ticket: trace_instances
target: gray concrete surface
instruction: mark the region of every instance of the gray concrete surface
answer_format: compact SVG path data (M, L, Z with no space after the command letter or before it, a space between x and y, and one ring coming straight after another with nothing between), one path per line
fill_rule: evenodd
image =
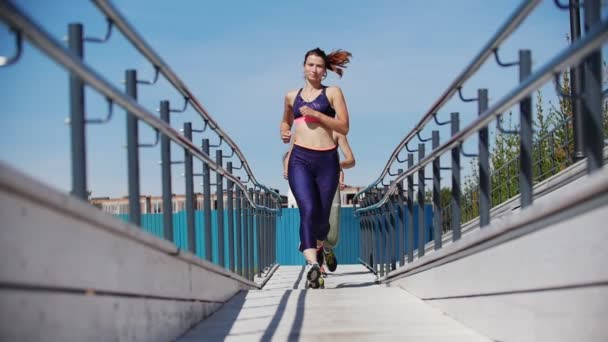
M375 283L376 277L361 265L340 265L337 271L326 278L326 288L319 290L303 290L305 275L301 266L281 266L262 290L241 291L218 311L180 338L178 342L209 341L339 341L345 340L368 341L491 341L423 302L403 289L386 287Z

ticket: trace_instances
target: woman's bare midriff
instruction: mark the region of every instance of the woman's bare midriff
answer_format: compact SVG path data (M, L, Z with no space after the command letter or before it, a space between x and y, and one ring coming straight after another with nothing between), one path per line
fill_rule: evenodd
M318 123L296 122L295 127L295 144L298 145L314 149L326 149L334 147L336 145L332 136L332 130L322 126Z

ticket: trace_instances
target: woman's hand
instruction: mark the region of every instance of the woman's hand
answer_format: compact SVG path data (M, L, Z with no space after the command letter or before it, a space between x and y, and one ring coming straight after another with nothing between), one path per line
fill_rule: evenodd
M312 117L318 119L319 119L321 113L307 106L304 106L300 107L300 112L303 116L308 117Z
M346 186L345 187L344 180L344 172L341 168L339 175L339 188L342 192L344 190Z
M283 142L285 143L289 143L291 139L291 131L287 130L285 130L281 132L281 137Z

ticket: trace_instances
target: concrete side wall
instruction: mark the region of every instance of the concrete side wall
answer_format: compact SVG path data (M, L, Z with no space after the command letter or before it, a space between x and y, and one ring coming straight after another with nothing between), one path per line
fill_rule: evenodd
M595 174L543 197L541 201L515 215L507 217L486 227L465 235L459 241L446 245L442 250L433 252L394 272L385 280L391 286L399 286L495 341L605 341L608 336L608 270L608 251L608 168Z
M226 301L243 289L257 288L257 285L217 266L177 249L172 243L155 237L134 226L103 213L96 208L45 186L0 163L0 284L0 340L39 341L129 340L140 341L165 341L174 339L219 308Z

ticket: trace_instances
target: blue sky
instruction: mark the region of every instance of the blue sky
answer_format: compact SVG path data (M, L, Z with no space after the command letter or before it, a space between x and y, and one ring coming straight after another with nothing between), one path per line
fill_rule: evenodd
M357 159L357 166L346 174L347 184L366 185L376 179L396 146L515 9L520 1L449 0L417 1L339 1L317 2L276 1L154 1L132 0L113 3L150 45L175 71L224 130L228 132L244 153L258 180L285 193L288 186L281 176L280 157L287 147L281 143L278 130L285 91L303 86L301 63L306 51L317 46L327 51L338 48L352 52L353 59L341 80L331 74L325 83L339 85L345 94L351 118L350 141ZM69 116L68 75L27 43L22 58L17 65L0 69L0 97L2 105L0 132L0 159L17 168L59 189L68 190L70 186L69 128L63 121ZM88 179L93 196L123 196L127 194L124 110L117 108L111 124L87 126ZM502 60L515 60L519 48L533 48L533 68L538 68L567 46L565 36L569 31L568 12L557 9L551 1L544 1L501 49ZM19 0L19 5L45 29L58 39L65 37L69 22L84 22L87 36L103 36L106 22L91 2L74 0ZM86 44L85 61L121 90L125 69L135 68L143 79L151 78L154 70L116 30L108 44ZM491 59L465 86L465 94L474 96L478 87L489 88L490 104L517 85L517 69L500 69ZM160 194L160 149L141 149L141 194ZM139 86L140 104L154 111L161 100L169 100L177 109L183 105L180 95L161 79L156 86ZM476 116L476 104L464 104L453 98L439 115L446 119L451 111L461 111L464 125ZM87 89L87 118L104 117L106 109L104 98ZM203 123L192 109L172 116L172 125L179 129L184 121L191 121L200 129ZM12 37L0 22L0 56L13 52ZM183 193L182 167L173 166L173 192ZM140 123L140 141L144 143L154 140L152 130ZM549 85L542 90L546 101L554 99L553 87ZM182 160L183 154L175 145L172 150L174 160ZM211 134L212 143L218 140Z

